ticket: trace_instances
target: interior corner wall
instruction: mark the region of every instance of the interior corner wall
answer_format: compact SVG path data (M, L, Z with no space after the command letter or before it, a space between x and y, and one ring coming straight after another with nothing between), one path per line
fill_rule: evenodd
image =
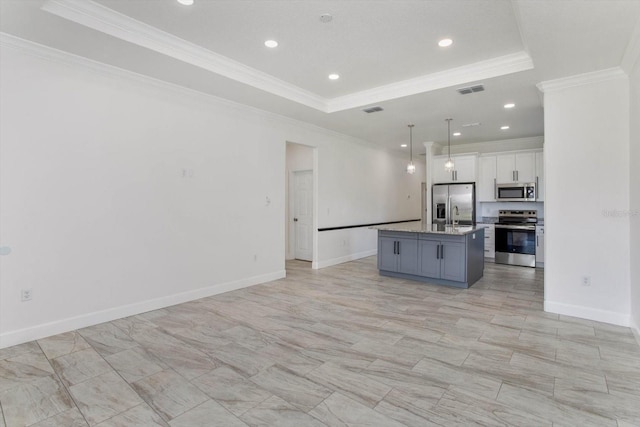
M637 261L640 260L640 120L637 119L640 117L640 58L636 62L630 73L630 154L629 158L630 168L630 239L631 245L630 252L631 264L630 268L631 284L631 305L632 323L636 330L640 333L640 263Z
M628 326L630 322L630 262L629 211L630 177L628 157L629 149L629 82L625 76L603 81L544 91L545 135L545 174L547 183L545 205L545 310L552 312ZM585 277L590 277L590 286L582 285Z
M317 227L344 226L419 217L421 170L411 177L404 172L407 159L348 136L86 60L45 48L17 48L0 46L0 246L12 248L9 255L0 256L0 348L285 276L285 201L286 141L294 141L316 148L314 164L318 197ZM375 253L375 240L358 238L354 240L319 238L317 257L328 265ZM21 289L32 289L33 300L21 303ZM359 229L363 236L376 236L373 230Z

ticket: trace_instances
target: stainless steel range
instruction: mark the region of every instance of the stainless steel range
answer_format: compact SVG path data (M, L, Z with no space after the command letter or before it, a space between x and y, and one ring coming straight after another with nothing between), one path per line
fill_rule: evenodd
M495 258L496 263L506 264L530 267L535 267L535 253L536 245L535 228L537 221L537 211L533 210L499 210L499 219L495 226L495 243L496 247Z

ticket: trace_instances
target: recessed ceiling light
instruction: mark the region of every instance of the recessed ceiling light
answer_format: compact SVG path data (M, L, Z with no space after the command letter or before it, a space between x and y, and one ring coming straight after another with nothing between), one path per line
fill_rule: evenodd
M506 126L503 126L499 129L503 130L506 130L510 128L511 127L504 125Z
M274 40L268 40L264 43L266 47L270 48L274 48L278 46L278 42Z
M337 74L331 74L327 77L331 80L336 80L340 78L341 77Z
M406 148L407 146L407 144L401 144L402 149L403 148Z
M439 41L438 44L441 47L447 47L451 45L452 45L453 41L452 39L446 38Z
M507 109L514 108L515 106L515 104L513 103L508 103L504 105L504 108Z
M460 132L457 132L453 133L453 136L459 136L462 134Z
M189 6L194 4L194 0L177 0L178 2L179 3L183 5Z

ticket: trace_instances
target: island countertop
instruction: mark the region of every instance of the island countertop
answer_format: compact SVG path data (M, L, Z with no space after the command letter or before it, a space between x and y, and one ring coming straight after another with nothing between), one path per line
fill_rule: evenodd
M463 236L477 231L483 227L469 226L458 226L436 224L420 222L416 221L417 222L411 222L385 225L375 226L369 228L385 231L408 232L430 234L439 234Z

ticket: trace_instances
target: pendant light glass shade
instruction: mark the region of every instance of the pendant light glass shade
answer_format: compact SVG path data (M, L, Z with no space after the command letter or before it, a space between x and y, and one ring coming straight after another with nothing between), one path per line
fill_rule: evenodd
M455 165L452 159L450 158L445 162L444 166L446 171L450 172L451 171L454 169Z
M448 160L446 161L444 166L446 171L450 172L450 171L454 170L455 166L455 165L451 157L450 148L450 138L451 134L450 129L450 123L452 119L448 118L449 119L444 119L447 121L448 125Z
M407 166L406 171L409 174L414 174L416 170L416 166L413 164L412 159L412 130L414 126L413 124L409 124L408 126L410 130L410 161Z

